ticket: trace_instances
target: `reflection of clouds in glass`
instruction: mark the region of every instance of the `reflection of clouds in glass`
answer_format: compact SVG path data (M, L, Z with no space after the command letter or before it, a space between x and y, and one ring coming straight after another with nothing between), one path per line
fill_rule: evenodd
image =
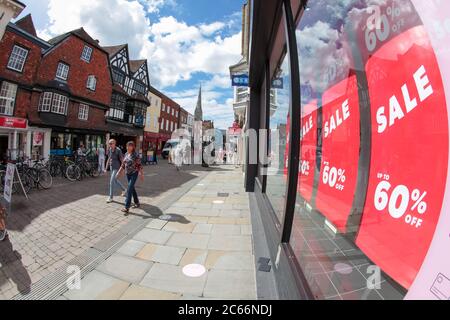
M297 31L298 46L300 66L301 82L302 86L310 86L315 94L320 94L327 88L329 84L343 78L347 77L349 73L350 60L348 55L342 44L343 40L341 31L332 28L328 23L318 21L313 26L309 26Z

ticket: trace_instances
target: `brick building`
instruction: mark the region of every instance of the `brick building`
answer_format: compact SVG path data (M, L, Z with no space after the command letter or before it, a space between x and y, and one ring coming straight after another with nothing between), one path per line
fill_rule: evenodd
M41 54L51 48L50 44L38 38L30 15L14 23L8 23L0 45L0 155L2 162L8 157L15 159L17 156L48 155L50 147L51 130L36 127L28 122L28 112L32 109L31 104L37 72L40 64Z
M88 150L93 150L105 142L107 131L105 116L111 102L112 80L109 65L109 55L99 45L84 29L80 28L69 32L50 40L51 47L43 53L38 70L30 107L28 111L29 122L34 126L52 128L51 143L51 154L71 153L83 144Z
M181 109L180 105L165 95L162 95L162 103L160 121L160 141L163 148L165 144L168 140L170 140L174 131L178 129L179 123L180 109Z
M148 69L147 60L130 60L129 55L128 44L115 46L103 47L109 54L110 63L113 80L113 88L112 99L109 112L107 114L108 137L115 139L120 147L124 148L127 142L131 141L135 142L139 151L143 154L143 140L146 115L147 109L150 104L147 95L150 84Z

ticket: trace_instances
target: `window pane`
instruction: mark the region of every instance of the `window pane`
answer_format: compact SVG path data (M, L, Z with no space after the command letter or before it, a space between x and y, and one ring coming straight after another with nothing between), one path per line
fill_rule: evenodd
M28 53L28 50L25 49L18 46L14 46L10 57L8 63L8 68L9 68L16 71L22 72Z
M1 86L0 95L0 114L7 115L11 116L14 115L14 109L17 90L17 85L4 81Z
M275 84L277 80L283 82L282 86L271 87L276 97L276 102L270 115L269 149L269 160L270 166L268 172L266 193L281 224L284 218L286 187L286 181L288 154L287 144L289 129L290 88L290 79L289 60L287 54L282 60L279 67L273 76L272 83Z
M407 295L424 294L424 288L412 285L421 277L426 277L423 267L426 259L439 259L428 255L440 220L447 211L443 207L449 160L448 115L445 91L449 72L438 59L448 55L448 48L444 51L441 43L448 43L449 35L435 33L440 23L449 19L448 11L429 1L429 6L413 0L351 0L334 4L327 1L309 1L309 10L305 11L297 30L302 100L302 136L298 196L291 245L316 298L322 299L402 299ZM432 273L428 278L426 293L438 285L437 273ZM426 25L425 19L421 15L428 16L433 32Z

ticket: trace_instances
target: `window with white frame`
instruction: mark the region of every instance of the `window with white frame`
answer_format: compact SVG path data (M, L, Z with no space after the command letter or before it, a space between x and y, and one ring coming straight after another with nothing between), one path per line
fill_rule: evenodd
M17 89L17 85L5 81L1 84L0 93L0 114L5 115L12 116L14 113L14 109L16 97Z
M170 106L167 106L167 113L170 114Z
M179 115L179 113L180 112L176 111L176 117L180 116Z
M164 111L165 113L166 107L166 106L163 102L162 105L162 111Z
M67 80L68 79L69 69L70 69L69 65L66 64L62 62L61 61L58 65L56 74L56 78L63 80Z
M87 121L89 116L89 106L84 104L80 104L79 107L79 111L78 118L81 120Z
M154 125L154 128L156 128L158 127L158 118L155 116L153 119L154 123L153 127Z
M28 55L28 50L16 45L13 48L11 55L10 55L7 67L12 70L20 72L22 72Z
M84 46L83 51L81 57L81 59L87 62L90 62L91 60L93 50L92 48L88 46Z
M169 120L166 119L166 125L165 130L168 131L169 129Z
M160 128L162 130L164 130L164 119L161 119L161 123Z
M86 85L89 90L95 91L96 89L97 80L95 76L93 75L89 75L87 81L87 85Z
M65 115L67 114L68 98L65 96L58 94L54 93L56 94L53 94L53 98L51 110L52 113L60 114Z
M52 97L53 94L50 92L45 92L41 94L38 110L40 112L49 112L51 111Z

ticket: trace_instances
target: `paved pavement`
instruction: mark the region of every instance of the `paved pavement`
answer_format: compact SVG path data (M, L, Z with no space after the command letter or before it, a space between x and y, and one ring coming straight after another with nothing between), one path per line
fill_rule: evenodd
M105 239L113 235L131 223L150 219L149 215L134 215L124 216L120 211L124 198L116 197L117 203L106 204L108 188L108 176L96 179L89 178L81 182L71 183L64 180L58 181L51 190L31 193L28 201L21 197L15 197L8 220L9 238L0 243L0 299L9 299L19 295L25 296L31 293L36 284L42 282L61 268L81 255L88 249ZM153 214L160 212L159 203L165 199L175 195L184 184L189 183L206 173L199 167L191 167L187 170L179 173L171 166L163 163L158 166L150 166L145 168L146 183L138 185L138 191L145 205L144 209Z
M59 299L164 299L256 299L256 288L251 226L248 197L243 188L242 171L223 167L211 172L164 212L159 218L148 221L144 228L131 237L108 258L82 279L80 290L68 290ZM183 268L191 264L201 264L207 269L206 273L199 277L194 278L184 275ZM171 217L173 221L164 221L166 217Z

